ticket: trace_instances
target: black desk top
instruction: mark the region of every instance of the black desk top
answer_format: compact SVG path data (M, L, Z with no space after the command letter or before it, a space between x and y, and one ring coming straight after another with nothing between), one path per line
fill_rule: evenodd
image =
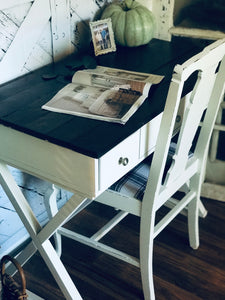
M95 120L63 114L51 112L41 109L41 106L51 99L61 88L71 81L72 74L66 66L78 57L72 56L54 65L47 66L0 86L0 124L2 124L31 135L95 158L99 158L109 150L149 121L163 111L171 77L174 66L178 63L182 63L187 59L200 51L204 46L192 40L181 38L176 38L169 42L154 39L147 45L135 48L118 48L116 52L110 53L97 57L97 64L105 66L142 72L157 74L165 76L164 80L158 85L152 87L150 91L149 96L144 103L125 125ZM58 75L55 79L47 80L43 80L42 75L54 71Z

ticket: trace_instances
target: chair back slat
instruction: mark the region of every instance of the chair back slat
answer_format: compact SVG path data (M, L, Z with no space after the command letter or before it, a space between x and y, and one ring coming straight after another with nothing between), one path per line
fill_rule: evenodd
M218 109L224 93L225 75L224 65L225 63L225 39L213 43L207 47L200 53L189 60L182 65L178 65L175 67L162 119L155 152L152 163L149 181L151 186L151 191L157 195L162 189L162 186L166 187L172 184L185 173L190 160L194 161L206 156L209 140L213 127ZM188 97L186 97L180 130L178 135L176 151L173 157L172 162L165 179L162 184L162 179L165 169L169 146L173 135L173 130L176 120L179 106L182 100L182 92L186 81L196 73L197 75L193 90ZM193 146L197 133L198 133L197 144L192 157L190 158L190 151ZM199 126L202 121L203 124L199 134ZM198 141L200 137L201 145ZM212 116L206 118L206 115Z
M202 155L207 154L207 153L201 145L209 145L210 139L216 119L220 104L223 100L225 95L225 49L224 51L224 55L223 59L222 59L219 67L219 71L216 77L208 107L203 121L201 127L201 133L198 139L198 141L196 146L195 155L200 159L204 159Z
M190 97L187 97L187 103L186 103L181 126L178 139L176 152L173 158L173 162L171 167L166 178L165 184L169 184L182 174L188 162L189 156L190 151L193 144L194 138L196 134L204 112L208 104L212 90L213 85L215 80L215 74L216 66L214 66L206 71L200 70L198 72L197 80L193 90L191 93Z

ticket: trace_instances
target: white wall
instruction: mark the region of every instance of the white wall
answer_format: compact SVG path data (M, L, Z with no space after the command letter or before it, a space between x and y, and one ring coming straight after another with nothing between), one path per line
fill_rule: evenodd
M92 20L95 14L106 1L96 0L87 0L83 1L79 0L37 0L33 1L25 0L9 0L0 2L0 8L0 84L7 81L24 74L41 66L51 63L53 59L57 60L71 52L78 51L88 46L90 40L89 21Z
M33 1L29 0L9 0L0 2L0 84L22 75L35 69L59 59L75 51L80 51L88 47L91 39L89 27L89 23L106 3L110 3L111 0L38 0ZM141 4L145 5L150 9L152 0L138 0Z

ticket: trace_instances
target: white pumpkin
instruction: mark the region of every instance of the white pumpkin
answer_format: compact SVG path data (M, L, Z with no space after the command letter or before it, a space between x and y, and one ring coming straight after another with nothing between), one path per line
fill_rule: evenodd
M134 0L126 0L121 3L113 3L106 7L102 14L101 19L111 18L113 31L114 31L115 41L117 44L130 47L134 47L146 44L153 38L156 24L154 17L151 11L136 1Z

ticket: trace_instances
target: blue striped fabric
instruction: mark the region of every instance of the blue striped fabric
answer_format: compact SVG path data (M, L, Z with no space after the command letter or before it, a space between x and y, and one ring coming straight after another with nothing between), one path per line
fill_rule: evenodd
M110 187L110 189L119 192L128 196L133 197L137 199L142 200L147 182L148 177L151 163L152 159L152 155L148 157L129 172L119 180ZM176 148L176 144L175 143L171 143L169 150L167 162L167 166L169 167Z

